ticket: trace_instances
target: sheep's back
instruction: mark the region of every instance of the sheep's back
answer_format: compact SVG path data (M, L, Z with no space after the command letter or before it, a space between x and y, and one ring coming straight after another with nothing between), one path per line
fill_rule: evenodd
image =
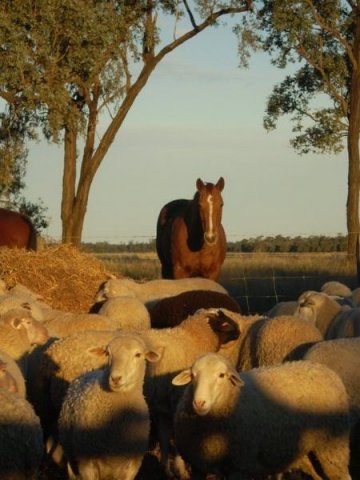
M311 322L296 317L284 315L270 319L262 324L257 333L254 348L254 362L253 367L265 365L272 365L282 363L293 350L302 348L306 348L310 345L323 339L323 337L317 327Z
M5 480L14 478L27 480L33 476L39 468L42 460L43 452L43 435L39 419L30 403L25 399L16 394L0 389L0 401L1 405L0 414L0 422L1 426L0 433L0 466L1 478Z

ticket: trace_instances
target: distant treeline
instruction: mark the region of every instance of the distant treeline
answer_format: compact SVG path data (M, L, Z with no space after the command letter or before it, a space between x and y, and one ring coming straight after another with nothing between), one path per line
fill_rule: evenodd
M259 236L254 238L244 239L234 242L228 241L227 246L227 251L231 252L254 253L252 252L284 253L291 252L295 253L302 252L339 252L347 250L347 236L339 235L333 237L323 236L325 235L304 237L300 236L290 237L278 235L274 236ZM131 241L127 243L111 244L107 242L87 243L82 244L83 248L87 251L95 253L128 253L155 252L156 248L155 239L145 242L135 242Z

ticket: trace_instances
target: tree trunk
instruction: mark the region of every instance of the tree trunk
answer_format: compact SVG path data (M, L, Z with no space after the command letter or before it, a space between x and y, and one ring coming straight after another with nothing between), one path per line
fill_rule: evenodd
M76 147L77 129L68 127L65 132L65 143L64 164L63 185L62 208L61 212L62 224L62 243L71 243L77 246L81 245L82 234L87 205L91 184L100 165L113 141L127 114L141 90L146 84L152 72L162 57L158 58L149 60L144 67L137 80L129 90L118 112L112 121L102 138L97 148L94 153L91 147L85 149L82 161L80 175L76 189ZM89 126L86 139L86 145L88 145L88 139L94 137L93 127L96 123L96 119Z
M65 149L64 166L63 187L62 210L61 214L63 234L62 239L63 243L71 243L77 246L81 245L82 234L87 205L91 184L99 167L136 98L146 84L151 74L156 66L170 49L164 49L155 57L149 58L138 77L136 81L130 88L122 104L102 138L94 153L90 147L91 154L84 154L82 162L80 177L78 183L77 192L75 188L76 182L76 147L77 129L68 127L65 132ZM89 125L86 141L88 143L89 136L94 136L92 125Z
M353 67L351 82L351 90L348 137L348 161L349 165L348 174L347 222L348 236L348 258L357 265L358 282L360 279L359 238L359 188L360 184L359 179L359 143L360 121L360 14L360 10L358 7L357 12L353 52L355 60Z
M64 159L63 182L61 210L62 230L62 243L75 243L76 237L74 237L73 228L74 223L73 208L75 194L76 176L76 148L77 132L74 127L67 126L65 129L64 144Z

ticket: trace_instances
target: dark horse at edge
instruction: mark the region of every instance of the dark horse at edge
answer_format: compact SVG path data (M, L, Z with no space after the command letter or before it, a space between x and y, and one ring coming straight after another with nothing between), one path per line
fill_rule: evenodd
M30 250L37 250L37 231L29 218L21 213L3 208L0 208L0 246L5 246L11 248L24 248Z
M224 180L221 176L216 184L203 182L199 177L196 182L197 190L192 200L180 199L174 200L166 204L160 211L157 222L156 250L162 266L162 277L170 279L193 277L205 277L216 281L220 274L221 267L225 258L226 250L226 236L221 222L223 202L221 193L224 187Z

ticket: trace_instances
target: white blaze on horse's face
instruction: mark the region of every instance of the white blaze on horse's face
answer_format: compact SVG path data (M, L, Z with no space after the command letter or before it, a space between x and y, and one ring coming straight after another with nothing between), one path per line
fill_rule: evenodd
M205 242L209 245L214 245L216 244L217 236L215 230L214 232L213 211L213 195L209 194L206 200L209 206L208 217L208 227L206 231L204 232L204 236Z
M224 186L224 181L222 176L215 185L211 183L205 183L200 179L197 180L197 191L199 207L199 211L201 219L204 234L203 235L206 245L211 246L217 245L219 233L219 229L221 225L222 212L223 202L221 192Z

